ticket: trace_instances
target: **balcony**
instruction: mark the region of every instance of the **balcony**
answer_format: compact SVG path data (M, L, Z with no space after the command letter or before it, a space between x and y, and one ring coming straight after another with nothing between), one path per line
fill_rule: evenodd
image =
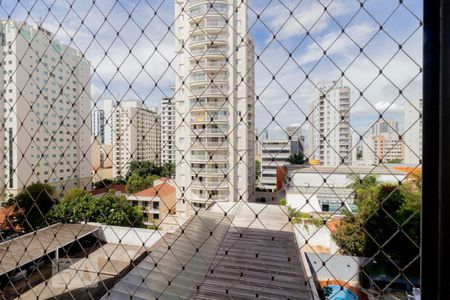
M191 186L193 187L197 187L211 189L219 189L228 188L228 182L225 180L202 180L204 181L197 180L193 180Z
M192 135L194 136L199 135L216 135L223 136L227 135L228 131L227 129L213 128L208 128L204 129L203 128L199 129L192 129L191 134Z
M226 70L228 63L224 60L220 61L212 61L204 62L206 61L201 61L197 63L192 63L191 66L190 71L203 70Z
M209 115L204 115L192 116L191 114L190 122L193 123L201 123L220 122L228 122L228 116L218 115L211 116Z
M188 6L191 7L197 4L202 3L210 4L213 3L222 3L227 4L227 1L223 0L189 0L188 2Z
M214 163L219 162L228 161L228 156L224 155L191 155L190 157L191 161L207 162Z
M190 29L191 31L192 32L198 30L206 31L211 30L219 32L222 31L226 31L227 29L227 24L225 20L226 19L220 18L222 19L207 19L197 24L191 25Z
M195 98L203 96L205 97L210 96L219 96L226 97L228 93L228 87L226 88L209 87L207 88L192 88L191 91L192 95L191 97Z
M197 149L201 150L206 149L224 149L228 148L228 143L226 142L204 142L196 141L191 145L191 149L193 150L197 150Z
M228 10L226 6L226 4L222 4L218 3L220 1L214 1L213 7L212 7L208 4L200 6L201 5L191 8L189 11L189 15L191 18L202 17L206 15L216 15L227 16L228 12ZM198 1L201 2L206 2L204 1Z
M211 44L211 42L215 43L227 43L227 35L223 34L215 35L217 34L206 35L208 34L202 34L204 35L199 35L191 37L188 42L190 46L203 43Z
M194 75L190 76L190 81L189 79L190 84L202 83L219 82L219 81L226 82L228 77L222 74L216 75L208 75L204 74L202 75Z
M216 175L223 175L228 173L228 168L215 168L210 167L206 168L193 168L191 169L191 173L195 174Z
M226 48L205 48L203 49L193 49L190 53L192 57L197 57L202 56L200 57L218 56L223 57L227 55L228 51L228 49Z
M192 193L191 196L194 199L192 200L201 201L228 201L229 197L229 195L208 195L196 193Z

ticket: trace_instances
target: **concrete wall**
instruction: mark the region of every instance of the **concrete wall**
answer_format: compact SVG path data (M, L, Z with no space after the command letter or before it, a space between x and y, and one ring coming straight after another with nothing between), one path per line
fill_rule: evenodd
M307 258L309 267L312 274L318 281L334 280L338 280L346 282L355 287L359 287L360 283L359 278L360 266L364 264L368 259L363 257L350 256L327 254L305 253ZM322 265L325 261L325 266Z
M330 230L326 226L322 226L318 228L314 225L297 224L294 228L296 237L299 247L302 247L308 239L308 245L312 247L317 246L328 248L330 253L333 254L337 252L340 249L332 238Z
M287 205L291 206L293 208L302 212L321 212L322 208L317 198L317 195L294 193L290 192L292 193L286 193L286 197ZM306 202L308 199L308 203Z
M99 239L107 243L122 244L134 246L142 246L151 247L157 242L165 235L165 231L154 230L139 228L135 228L116 226L105 225L101 225L101 229L96 234ZM91 224L100 225L95 223Z
M290 174L292 181L291 185L298 187L318 187L324 185L324 178L326 178L327 186L332 187L345 187L350 184L352 180L349 176L349 174L339 173L331 174L318 171L320 172L304 173L298 173ZM404 180L405 175L380 174L377 178L379 182L387 182L395 183L399 180ZM363 177L364 177L364 174L359 174Z

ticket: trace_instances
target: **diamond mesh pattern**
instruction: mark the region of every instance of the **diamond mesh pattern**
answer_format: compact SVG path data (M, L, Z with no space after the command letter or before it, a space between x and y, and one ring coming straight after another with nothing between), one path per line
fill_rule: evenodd
M2 150L0 232L0 295L5 299L87 298L198 299L238 298L291 299L333 299L352 294L360 299L409 297L420 288L420 248L422 148L422 5L421 1L259 0L149 0L115 1L38 0L32 1L0 1L1 121L0 146Z

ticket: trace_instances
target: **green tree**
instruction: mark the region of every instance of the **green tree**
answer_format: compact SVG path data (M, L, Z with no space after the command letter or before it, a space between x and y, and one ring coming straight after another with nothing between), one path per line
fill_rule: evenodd
M94 183L94 187L95 189L99 189L104 188L112 184L113 182L112 180L108 179L101 179L103 180Z
M416 259L420 249L420 199L421 189L419 183L412 181L406 182L400 186L392 184L381 184L373 177L367 177L362 180L356 178L350 186L355 189L355 202L357 209L355 214L344 210L344 217L333 234L335 240L345 254L360 256L375 257L378 271L392 269L392 260L401 267L405 267ZM408 268L410 274L418 275L418 264L413 263Z
M28 186L14 198L9 199L6 206L14 206L17 216L17 220L20 226L21 226L26 230L34 230L46 225L46 221L45 216L55 203L55 191L53 187L47 184L35 183Z
M135 193L143 190L150 186L149 181L142 177L137 173L133 173L128 179L126 187L128 193Z
M255 160L255 176L256 180L260 180L259 179L261 175L261 162L259 160Z
M65 192L61 200L72 201L77 201L83 196L89 193L79 188L73 188Z
M134 160L136 161L131 161L129 164L129 170L127 176L127 178L136 173L137 174L141 177L144 178L152 174L161 175L162 169L163 168L156 165L156 164L150 161L140 161Z
M171 163L166 163L162 166L161 173L159 175L162 177L172 178L175 172L175 165ZM158 175L157 173L156 175Z
M139 207L134 207L130 205L125 197L115 195L114 191L111 191L100 197L94 197L87 193L82 193L76 201L72 201L73 199L64 198L56 205L52 207L48 214L48 219L54 222L74 223L75 222L97 222L108 225L126 226L133 227L142 227L143 215Z
M305 164L306 162L305 158L304 157L303 153L299 152L298 153L294 153L289 156L288 161L291 164Z
M147 188L148 187L150 187L154 185L154 181L155 181L161 178L160 176L156 175L149 175L145 180Z

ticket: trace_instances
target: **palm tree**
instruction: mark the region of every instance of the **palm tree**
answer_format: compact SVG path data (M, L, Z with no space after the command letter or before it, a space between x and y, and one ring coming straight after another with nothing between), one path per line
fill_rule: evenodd
M306 162L306 161L304 157L303 153L299 152L295 153L294 153L289 156L288 161L291 164L305 164Z

